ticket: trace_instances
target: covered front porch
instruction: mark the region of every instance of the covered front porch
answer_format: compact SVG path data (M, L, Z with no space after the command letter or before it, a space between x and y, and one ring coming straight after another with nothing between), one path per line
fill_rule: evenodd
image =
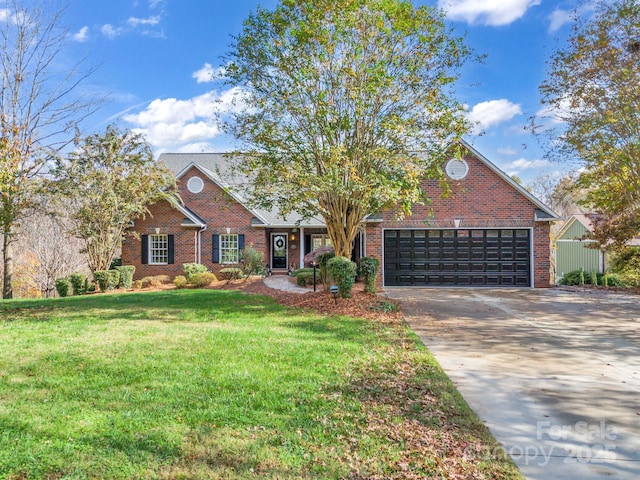
M310 266L303 261L305 255L322 247L331 246L332 244L325 228L317 227L286 227L280 228L273 227L265 229L266 243L268 247L268 258L264 259L272 274L286 274L291 271ZM359 234L356 239L351 259L355 261L366 255L365 249L364 234Z

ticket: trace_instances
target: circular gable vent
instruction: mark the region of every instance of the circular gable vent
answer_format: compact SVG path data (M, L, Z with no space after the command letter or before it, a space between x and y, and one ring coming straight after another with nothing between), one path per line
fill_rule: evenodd
M460 180L466 177L468 173L469 169L468 164L464 160L460 159L451 159L446 163L445 171L448 177L454 180Z
M193 176L188 180L187 185L188 190L193 193L199 193L203 190L204 186L204 182L201 178L197 176Z

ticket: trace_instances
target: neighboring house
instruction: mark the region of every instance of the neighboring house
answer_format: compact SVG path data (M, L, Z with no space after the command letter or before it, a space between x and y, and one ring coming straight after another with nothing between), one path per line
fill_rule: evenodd
M450 159L445 166L452 194L444 199L438 181L426 179L423 186L432 202L427 205L415 205L411 216L398 221L395 211L387 210L366 219L363 230L356 241L353 257L372 256L381 260L381 280L384 286L520 286L548 287L550 283L550 222L557 220L557 215L465 142L468 151L463 160ZM216 172L226 172L228 161L224 154L204 153L200 154L162 154L159 159L175 173L183 205L175 208L164 202L150 206L151 216L135 222L135 230L140 238L128 237L123 244L123 264L136 265L136 277L164 274L172 277L183 273L182 263L200 262L215 272L238 261L239 250L249 245L264 253L265 262L275 274L303 266L304 254L330 243L324 223L319 219L304 220L294 215L282 219L277 213L249 207L242 195L230 188L232 181L224 181Z
M593 230L592 215L586 214L573 214L564 224L557 233L553 235L553 240L555 256L555 280L560 280L565 274L582 268L587 273L595 272L604 274L606 267L606 254L599 248L592 248L596 241L586 238Z

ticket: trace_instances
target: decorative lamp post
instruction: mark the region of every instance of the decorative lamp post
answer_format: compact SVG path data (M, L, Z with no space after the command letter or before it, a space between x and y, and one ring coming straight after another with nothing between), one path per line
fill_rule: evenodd
M316 270L318 266L318 262L317 261L313 261L309 263L313 268L313 291L316 292L316 284L317 286L316 277Z

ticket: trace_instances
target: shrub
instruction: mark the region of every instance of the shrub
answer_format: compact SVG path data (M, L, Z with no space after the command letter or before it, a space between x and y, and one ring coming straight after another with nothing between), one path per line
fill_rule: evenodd
M363 278L365 286L364 293L376 293L376 285L377 275L379 270L380 264L379 260L377 258L369 257L364 257L360 259L360 263L358 269L358 274Z
M611 269L612 273L617 274L623 282L631 286L640 286L640 247L626 247L612 255L611 262Z
M318 262L319 269L321 281L324 287L324 291L329 291L330 283L330 272L328 267L328 263L331 259L335 258L335 252L328 252L318 256L317 262Z
M295 272L296 281L299 286L313 286L313 269L302 269ZM316 284L320 284L321 280L320 276L316 272Z
M179 275L175 277L173 282L176 288L179 289L185 288L188 284L186 277L181 275Z
M139 288L153 287L155 288L159 287L163 284L171 282L168 275L158 275L156 276L151 276L145 277L140 280L141 287L136 287Z
M108 270L108 287L107 285L108 290L112 290L118 288L120 281L120 272L117 270Z
M109 270L113 270L117 268L115 267L122 266L122 258L118 257L120 258L114 258L111 263L109 269Z
M55 287L59 296L62 297L67 297L71 288L71 284L68 278L60 278L55 280Z
M120 272L120 276L119 287L123 288L128 289L132 288L133 281L133 277L135 272L135 266L130 265L128 266L116 266L115 269Z
M595 285L602 283L602 279L603 275L599 273L589 275L585 275L584 268L579 270L575 270L567 273L557 282L561 285L574 286L578 285L593 284L595 279Z
M94 274L95 279L98 286L102 292L106 292L108 288L109 284L109 271L105 270L100 270L102 271L95 271Z
M242 278L243 274L243 270L241 268L233 267L228 267L220 270L220 275L221 279L225 280L228 282Z
M136 279L133 283L133 288L135 289L139 289L143 288L143 280L141 279L137 280Z
M313 273L313 268L301 268L297 270L291 272L290 275L295 277L296 276L301 273L306 273L310 272Z
M254 275L264 275L265 271L263 253L258 251L251 245L250 245L240 252L240 263L244 276L247 277Z
M69 275L69 278L68 278L73 290L73 295L82 295L86 294L87 288L87 275L80 273L74 273Z
M350 298L352 289L354 284L357 271L357 267L356 264L346 257L334 257L328 261L328 268L331 276L339 287L339 293L342 298Z
M192 275L190 283L196 287L200 288L204 287L209 286L212 282L217 280L215 274L208 272L204 272L198 273Z
M186 263L182 265L188 283L192 283L192 276L201 273L207 273L208 271L207 266L197 263Z

